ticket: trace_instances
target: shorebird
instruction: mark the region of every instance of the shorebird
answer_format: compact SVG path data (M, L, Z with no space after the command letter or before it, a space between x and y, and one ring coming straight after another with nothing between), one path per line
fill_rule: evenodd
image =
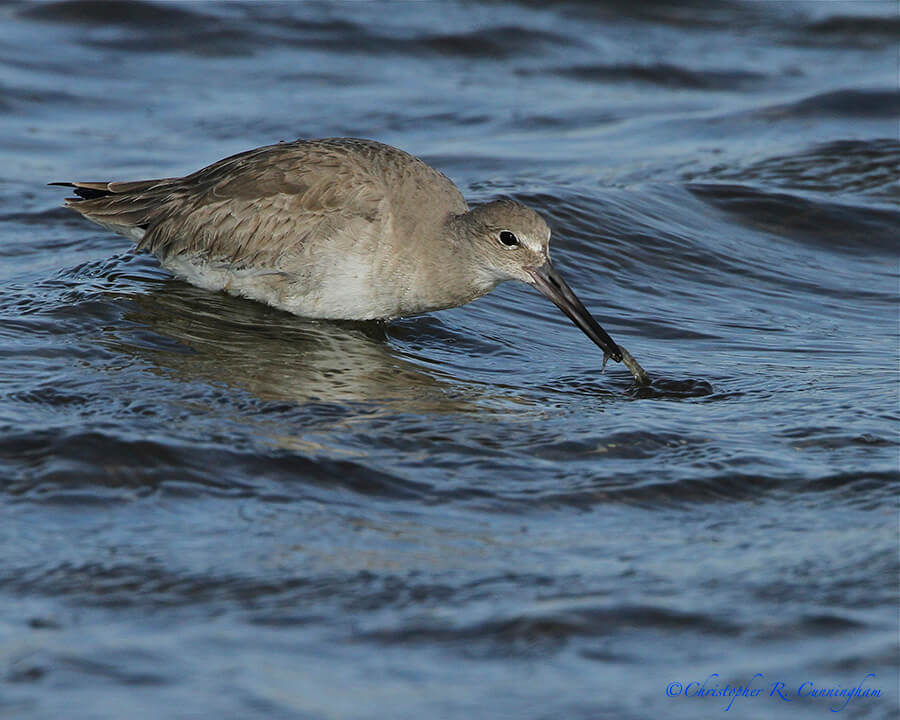
M132 239L139 249L153 253L165 268L193 285L257 300L300 316L319 319L386 320L458 306L484 295L506 280L529 283L553 302L604 352L603 365L609 357L622 362L623 351L597 322L549 262L550 227L536 211L514 200L500 199L470 208L451 180L416 157L394 147L366 139L329 138L278 143L230 156L184 177L127 182L67 182L51 183L74 188L75 197L65 199L66 205L93 222Z

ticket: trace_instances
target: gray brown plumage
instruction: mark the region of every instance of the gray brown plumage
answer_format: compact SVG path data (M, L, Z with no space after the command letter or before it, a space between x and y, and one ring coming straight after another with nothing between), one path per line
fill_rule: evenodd
M92 221L134 239L138 247L154 254L175 274L199 286L253 298L302 316L332 319L395 318L459 305L484 295L501 282L514 279L531 284L557 304L587 335L618 361L621 351L583 306L549 263L549 228L536 212L512 200L499 200L469 209L461 193L447 177L402 150L369 140L332 138L270 145L228 157L185 177L131 182L89 182L55 183L74 187L77 197L67 199L65 204Z

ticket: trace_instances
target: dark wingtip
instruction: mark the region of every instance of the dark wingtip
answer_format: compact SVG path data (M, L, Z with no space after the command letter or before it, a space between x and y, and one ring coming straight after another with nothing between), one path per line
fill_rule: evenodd
M90 187L86 187L70 182L50 182L48 186L55 186L70 187L75 189L74 191L78 198L69 198L73 200L84 199L89 200L108 196L114 193L106 190Z
M49 186L75 187L74 183L68 182L51 182L46 184ZM77 197L66 197L65 200L67 207L70 203L79 201L83 198Z

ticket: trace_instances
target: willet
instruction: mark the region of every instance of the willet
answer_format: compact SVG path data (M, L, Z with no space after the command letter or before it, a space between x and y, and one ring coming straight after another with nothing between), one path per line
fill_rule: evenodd
M137 247L154 253L165 268L194 285L250 298L308 318L361 320L398 318L461 305L482 296L506 280L520 280L535 287L561 309L605 354L620 362L624 353L582 304L549 261L550 228L537 212L511 199L496 200L470 209L458 188L446 176L404 151L375 141L347 138L330 138L269 145L228 157L185 177L129 182L77 182L52 184L73 187L77 197L65 199L67 206L98 224L135 240Z

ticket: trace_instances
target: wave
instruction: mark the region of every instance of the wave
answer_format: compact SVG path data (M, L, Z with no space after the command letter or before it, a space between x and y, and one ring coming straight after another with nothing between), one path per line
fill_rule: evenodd
M837 140L816 145L797 152L771 156L742 167L717 168L712 174L717 180L729 180L743 183L839 195L863 195L867 198L886 201L896 205L900 200L900 188L896 182L900 171L900 141L889 138Z
M766 75L753 71L731 70L697 70L671 64L657 63L648 65L630 64L596 64L565 66L539 71L543 74L552 74L581 81L596 83L641 82L663 87L703 90L730 90L743 89L760 84L767 79ZM530 75L537 71L522 71Z
M35 20L65 23L78 23L100 25L117 25L138 28L165 28L176 26L186 29L202 29L210 19L208 15L175 3L153 3L140 0L62 0L62 1L28 5L19 11L20 16Z
M183 496L259 497L268 495L275 487L283 498L291 487L295 499L300 499L318 486L338 491L348 490L363 496L380 496L396 500L422 499L428 492L428 485L384 472L350 458L309 457L298 453L233 448L230 439L218 444L212 437L200 448L193 442L179 443L171 437L164 441L101 430L40 430L13 432L8 429L0 440L0 462L11 463L28 471L19 476L8 476L3 486L4 493L35 503L73 506L106 504L117 501L128 502L136 489L142 494L159 493ZM53 389L53 397L39 397L41 404L52 402L52 406L98 404L95 398L62 395ZM237 476L260 479L258 484L237 480ZM139 407L126 412L138 423ZM22 393L18 399L34 401L35 396Z
M849 118L879 118L894 119L900 116L900 91L879 88L863 89L841 89L820 93L789 103L771 106L755 112L760 116L772 119L808 118L818 116Z
M765 191L750 186L694 183L687 186L692 193L736 217L748 227L833 251L858 255L878 254L894 257L897 251L897 229L900 225L900 211L864 207L818 199L808 199L793 194Z
M202 12L196 4L152 3L139 0L73 0L26 7L18 13L28 20L68 24L115 27L121 32L111 36L87 36L81 41L91 46L134 52L178 52L202 56L246 55L276 45L300 47L309 50L317 48L339 53L378 55L406 54L417 56L424 54L485 59L503 59L515 56L529 57L541 49L572 47L574 40L568 36L523 25L489 25L461 31L442 33L423 28L412 28L400 33L391 33L367 24L321 17L298 17L293 11L273 13L271 7L256 8L253 4L234 6L240 13Z
M900 19L896 15L870 16L836 15L808 24L797 37L798 44L863 48L867 49L895 45L900 34Z

